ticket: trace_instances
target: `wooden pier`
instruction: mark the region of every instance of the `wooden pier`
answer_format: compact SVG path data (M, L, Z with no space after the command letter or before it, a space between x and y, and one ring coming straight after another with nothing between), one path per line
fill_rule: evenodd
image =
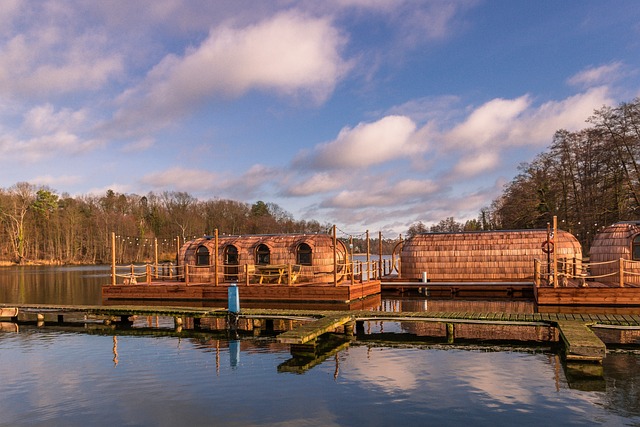
M354 311L277 310L273 309L242 309L235 319L259 320L287 319L296 321L293 327L276 336L279 342L297 346L303 345L312 346L324 334L341 330L347 336L357 337L363 323L369 321L379 322L384 321L421 323L439 325L439 330L444 331L447 343L453 343L458 337L458 332L470 325L477 327L491 327L491 340L501 340L500 330L505 327L525 327L544 328L556 330L564 347L566 360L570 362L601 362L606 355L606 344L598 337L602 328L609 332L616 329L637 333L634 338L624 343L628 345L640 345L640 315L533 313L474 313L452 312L408 312ZM39 322L52 321L62 323L65 316L103 316L106 321L125 321L131 316L168 316L176 319L175 324L182 326L184 318L192 318L195 326L207 318L228 319L229 314L226 309L220 308L125 306L64 306L42 305L0 305L1 312L7 315L9 320L18 321L19 316L29 316Z

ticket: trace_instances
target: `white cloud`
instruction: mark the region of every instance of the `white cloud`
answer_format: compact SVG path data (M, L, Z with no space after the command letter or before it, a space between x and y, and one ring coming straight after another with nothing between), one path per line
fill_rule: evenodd
M124 107L115 115L117 120L132 125L141 121L164 121L183 115L209 98L217 96L239 96L253 89L267 90L289 96L296 95L309 95L314 102L324 102L350 66L339 56L344 39L328 19L308 17L295 12L284 12L256 24L243 28L224 26L212 30L207 38L198 47L190 49L182 56L168 55L149 72L144 82L138 87L124 93L120 99Z
M315 174L308 178L301 180L295 184L288 187L284 192L285 195L297 197L301 197L324 193L337 189L344 184L346 177L342 174L323 172Z
M70 129L76 129L84 125L87 119L87 114L86 110L78 110L74 111L70 109L64 108L57 111L52 104L47 103L42 105L36 106L27 111L24 116L23 127L24 131L30 134L39 134L63 131Z
M589 87L605 84L610 84L619 78L622 70L623 64L622 62L615 62L597 67L590 67L576 74L568 79L567 82L571 85Z
M70 28L48 26L29 28L28 32L13 36L0 46L0 93L15 95L27 95L35 98L47 95L74 92L85 90L95 91L123 72L123 60L119 54L107 52L108 37L92 32L73 34Z
M463 123L459 124L447 133L446 140L458 147L483 147L490 143L495 143L497 140L505 138L512 126L531 104L529 97L525 95L515 99L494 99L487 102L472 112Z
M153 147L156 142L154 138L149 137L145 137L134 141L127 144L122 147L122 152L128 153L135 152L140 152L145 151Z
M216 183L221 178L218 174L204 170L192 169L188 169L176 166L162 171L150 173L141 178L141 183L152 188L159 189L171 189L179 191L201 191L204 183Z
M334 141L316 146L312 153L301 153L293 163L298 167L310 166L319 169L329 169L364 168L389 161L398 158L409 157L425 149L412 138L416 129L416 125L411 119L401 116L388 116L372 123L360 123L354 128L345 128L341 130L338 136Z
M382 207L395 206L401 203L415 203L415 199L423 200L428 196L436 192L439 188L437 184L428 179L421 180L413 179L405 179L393 184L391 183L376 184L375 186L358 184L358 189L354 190L345 190L341 191L335 196L325 200L321 205L325 207L353 209L359 209L365 207Z
M463 157L453 168L453 174L465 177L473 176L483 172L491 170L499 164L499 157L497 153L492 151L492 152L485 151L485 152L478 153L467 157Z
M60 186L65 187L75 185L82 182L84 178L79 175L65 175L55 176L47 174L48 175L44 175L36 176L28 181L38 185L47 186L51 188L55 188L56 186Z

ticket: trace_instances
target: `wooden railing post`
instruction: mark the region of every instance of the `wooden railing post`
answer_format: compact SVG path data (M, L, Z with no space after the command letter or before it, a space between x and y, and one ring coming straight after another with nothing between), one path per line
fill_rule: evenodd
M619 285L621 288L624 287L624 259L622 258L620 258L619 263L619 270L620 276Z
M350 277L351 285L354 285L355 283L355 264L353 258L350 263L350 270L351 272Z
M219 245L218 236L218 230L217 227L214 231L214 238L215 236L214 245L214 285L217 286L219 285L218 272L218 258L219 254L218 243ZM226 279L223 275L223 281Z
M111 284L114 285L116 284L116 250L115 243L116 241L115 236L115 232L111 232L111 261L112 259L111 266Z
M291 278L292 270L292 266L291 264L287 264L287 276L288 286L291 286L292 284L292 276Z
M367 281L371 280L370 279L371 272L370 263L370 243L369 230L366 230L367 254L366 263L367 261Z
M558 285L558 265L557 250L554 249L553 254L553 266L554 270L553 272L554 288L559 286ZM555 215L553 218L553 230L554 242L557 238L558 242L559 240L557 232L557 218Z
M332 230L333 255L333 272L334 286L338 286L337 275L337 248L336 227L334 223Z
M250 282L249 277L249 265L247 264L244 265L245 281L245 283L248 287Z
M189 264L185 263L184 267L185 285L189 285Z
M152 269L150 264L146 264L146 282L149 286L151 284L152 278Z
M536 287L539 287L540 285L540 262L537 258L535 259L534 260L534 283Z
M158 273L159 269L158 264L158 241L156 236L154 239L154 250L155 254L154 258L155 274L155 279L158 279Z
M384 271L383 264L382 243L382 233L383 232L379 231L379 253L378 274L378 278L382 278Z

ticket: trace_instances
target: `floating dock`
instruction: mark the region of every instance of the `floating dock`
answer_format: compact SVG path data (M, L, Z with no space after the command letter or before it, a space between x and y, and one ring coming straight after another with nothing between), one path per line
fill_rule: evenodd
M433 331L444 334L447 342L451 343L463 336L478 336L469 333L469 327L489 328L490 341L513 338L501 335L509 327L525 327L557 331L564 346L566 360L570 362L601 362L606 355L605 339L620 342L626 345L640 345L640 315L527 313L411 312L349 311L242 309L234 318L249 320L252 325L264 325L276 319L288 319L294 321L288 329L277 336L277 341L295 346L313 347L318 339L325 334L342 329L345 335L357 336L364 322L375 321L407 322L437 326ZM208 318L217 319L230 319L227 309L216 308L126 306L110 306L0 305L2 312L11 316L9 320L17 322L20 316L30 316L39 322L63 322L65 316L99 315L110 321L119 319L125 323L130 316L174 316L176 326L182 330L184 318L192 318L194 327ZM612 330L629 335L623 339L612 339Z

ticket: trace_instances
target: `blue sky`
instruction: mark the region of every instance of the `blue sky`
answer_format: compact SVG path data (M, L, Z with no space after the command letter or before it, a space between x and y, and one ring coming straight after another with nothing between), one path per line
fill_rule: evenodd
M352 0L298 1L203 1L191 0L35 1L3 0L0 17L0 188L24 181L74 195L103 194L109 189L126 194L184 190L201 199L227 198L252 203L259 200L276 203L299 219L316 219L352 231L404 232L415 221L431 224L452 216L459 221L476 218L481 208L489 205L516 174L518 165L546 150L556 129L580 130L595 109L640 97L640 5L635 1L479 1Z

